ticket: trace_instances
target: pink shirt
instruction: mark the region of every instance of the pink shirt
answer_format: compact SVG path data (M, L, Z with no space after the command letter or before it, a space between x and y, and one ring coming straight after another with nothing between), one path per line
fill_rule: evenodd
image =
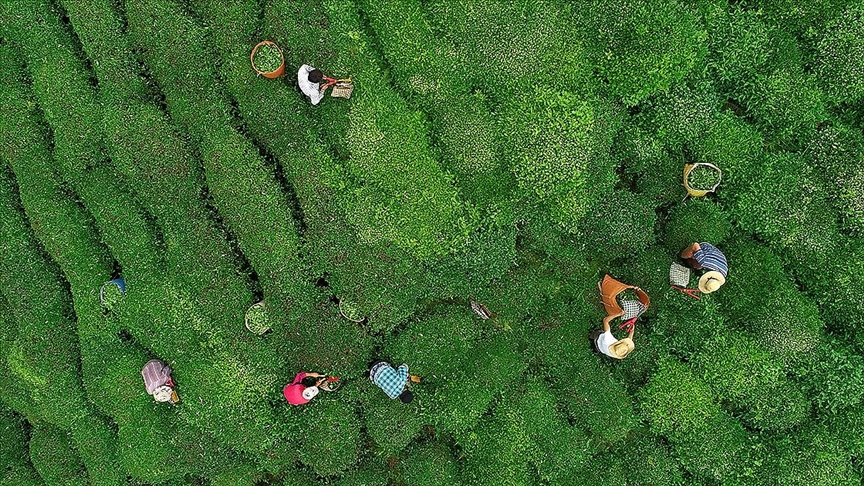
M305 388L305 386L300 382L308 375L304 372L300 372L295 377L291 384L285 386L283 393L288 402L293 405L301 405L309 402L309 400L305 399L302 394Z

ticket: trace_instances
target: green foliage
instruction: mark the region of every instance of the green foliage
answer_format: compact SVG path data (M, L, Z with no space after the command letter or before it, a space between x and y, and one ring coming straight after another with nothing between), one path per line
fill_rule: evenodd
M701 371L702 379L709 385L716 396L735 404L761 394L776 387L782 376L783 364L775 359L769 351L759 346L750 338L745 335L733 335L719 334L711 340L705 342L703 348L696 356L693 363L695 369Z
M731 224L729 216L722 207L709 199L703 198L694 198L689 201L672 209L669 213L663 241L667 250L677 255L682 250L695 242L709 242L715 245L722 245L731 230Z
M835 103L847 102L852 103L860 100L864 94L864 84L862 80L864 61L864 6L853 3L825 27L826 36L820 40L818 47L819 58L817 71L820 84L828 98Z
M463 484L861 484L864 428L862 357L862 163L861 4L847 0L704 0L656 5L646 0L487 2L425 0L209 1L24 0L0 4L0 400L0 484ZM648 291L652 305L636 325L635 351L621 362L593 352L587 337L604 315L596 283L605 272ZM697 301L669 287L667 270L679 251L696 240L720 244L732 267L725 287ZM405 364L423 378L410 405L388 399L368 379L368 362L378 358ZM356 88L350 101L328 97L315 107L296 89L295 69L306 62L335 77L351 76ZM300 407L287 406L280 390L299 369L342 376L343 387ZM144 392L140 367L153 357L171 364L181 403L158 404ZM709 197L684 200L683 165L709 162L723 169L723 184ZM278 80L259 78L250 67L250 50L263 38L285 47L286 75ZM263 299L273 333L257 336L243 328L244 311ZM118 273L126 280L128 293L106 311L99 306L99 286ZM470 295L487 305L495 317L483 321L470 310Z
M319 476L326 476L342 473L355 463L360 449L360 423L351 405L337 399L323 398L316 398L315 407L307 407L300 411L295 419L300 425L300 436L298 440L299 458L305 465L310 465Z
M826 337L808 357L796 372L800 377L804 389L817 407L828 410L835 414L839 410L859 404L864 396L864 358L855 352L849 344L833 337Z
M584 31L589 49L589 58L596 67L598 78L608 83L610 93L619 98L627 105L632 106L659 92L666 91L675 83L683 79L706 54L704 42L707 36L693 12L678 2L659 4L646 1L629 2L616 0L600 4L589 2L584 7L587 12L581 13L576 18Z
M707 422L720 414L718 406L714 403L710 389L703 381L680 362L670 358L660 362L657 371L639 393L641 410L649 421L652 431L676 441L680 441L691 436L693 432L702 429Z
M88 474L72 441L70 432L47 424L36 424L32 430L29 444L30 450L30 455L33 465L46 484L61 485L85 485L89 483Z
M435 440L420 444L413 444L406 449L404 456L400 457L399 466L402 482L405 485L458 485L462 483L451 451L448 445L441 441Z

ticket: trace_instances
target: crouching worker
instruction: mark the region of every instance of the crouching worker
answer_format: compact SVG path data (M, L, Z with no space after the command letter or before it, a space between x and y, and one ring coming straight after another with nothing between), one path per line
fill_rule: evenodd
M413 394L405 388L409 381L420 382L418 377L409 375L408 371L408 367L405 363L401 365L395 370L390 363L379 360L372 364L369 377L372 382L379 387L392 399L398 398L405 404L412 402Z
M168 402L172 404L179 402L179 398L175 390L175 386L171 376L171 369L168 365L157 359L153 359L146 363L141 372L145 384L145 388L148 394L152 395L156 402Z
M624 359L628 354L634 350L635 346L633 339L635 332L635 321L629 327L629 333L627 337L619 340L612 334L608 319L603 319L603 330L596 330L589 336L596 350L610 357L617 359Z
M650 298L641 288L621 282L607 274L598 284L604 308L608 314L603 320L603 331L598 330L590 334L589 337L597 350L612 358L621 359L625 358L635 347L633 340L636 320L650 307ZM622 322L618 329L626 329L629 337L619 340L611 332L610 322L617 318L621 318ZM635 293L636 299L624 299L622 293L628 290Z
M320 374L312 372L301 372L297 374L292 382L284 387L283 394L286 400L293 405L300 405L305 404L312 400L319 392L319 388L326 378Z
M679 256L684 259L691 268L698 270L705 270L699 281L698 286L699 290L706 294L714 292L724 284L728 273L728 264L725 256L721 251L711 244L706 242L694 243L680 252Z
M350 78L342 79L336 79L325 76L321 71L311 66L303 64L298 71L297 82L301 92L307 96L313 105L317 105L324 97L326 90L332 86L334 89L332 96L345 98L349 98L353 89Z

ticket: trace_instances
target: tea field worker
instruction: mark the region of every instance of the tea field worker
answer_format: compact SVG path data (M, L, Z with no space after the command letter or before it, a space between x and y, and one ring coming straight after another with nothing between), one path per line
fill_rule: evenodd
M311 66L305 64L300 67L297 74L298 85L302 93L309 97L313 105L317 105L324 97L324 90L321 89L321 82L325 77L321 71Z
M369 377L372 382L379 387L392 399L398 398L405 404L412 402L413 396L411 392L406 389L406 385L410 378L407 364L402 364L395 370L391 364L380 360L373 363L371 368Z
M728 264L725 256L721 251L711 244L706 242L694 243L680 252L680 257L686 260L689 266L697 270L707 270L700 278L698 286L700 291L707 294L716 291L725 283L728 272Z
M319 392L319 386L327 379L320 374L312 372L301 372L297 374L292 382L284 387L283 392L284 396L289 403L293 405L300 405L305 404L312 400Z
M629 333L626 338L619 340L612 334L608 320L603 320L603 330L595 330L589 337L596 349L598 351L610 357L617 359L624 359L628 354L634 350L635 346L633 339L635 332L635 319L628 322Z

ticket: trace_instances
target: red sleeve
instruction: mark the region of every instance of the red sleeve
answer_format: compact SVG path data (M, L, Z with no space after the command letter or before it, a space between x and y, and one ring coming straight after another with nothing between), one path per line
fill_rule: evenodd
M301 372L296 375L294 379L290 385L294 385L299 383L305 378L307 374L305 372Z

